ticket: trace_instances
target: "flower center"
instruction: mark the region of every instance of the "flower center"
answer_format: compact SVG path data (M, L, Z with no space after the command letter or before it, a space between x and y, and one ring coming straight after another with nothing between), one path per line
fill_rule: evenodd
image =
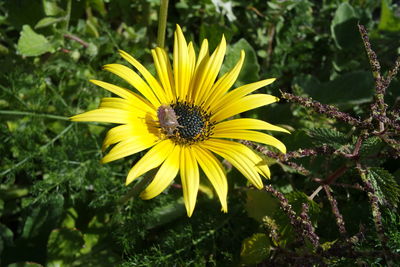
M200 107L186 102L177 102L170 105L174 111L179 125L176 128L172 135L166 135L176 143L181 145L190 144L207 139L208 139L211 134L215 124L210 121L210 115Z

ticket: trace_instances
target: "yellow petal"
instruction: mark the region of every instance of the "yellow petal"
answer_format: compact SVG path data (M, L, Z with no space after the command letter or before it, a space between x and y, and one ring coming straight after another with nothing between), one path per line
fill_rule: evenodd
M132 105L139 107L137 108L141 107L143 110L150 111L155 109L153 105L150 103L144 98L128 89L117 86L116 85L101 81L97 80L90 80L93 84L97 85L117 95L127 100L132 103Z
M240 113L246 111L265 105L273 103L279 100L277 97L271 95L263 94L253 94L251 95L245 96L234 102L228 104L215 113L211 116L211 120L216 121L220 121Z
M228 187L226 175L223 167L219 160L207 150L202 148L198 146L193 147L197 161L207 177L210 181L214 188L218 196L221 203L222 209L225 212L227 212L227 197Z
M140 103L136 103L125 99L114 97L104 97L106 98L102 98L100 103L99 108L106 108L121 109L129 112L134 113L139 117L143 118L147 116L151 116L156 117L156 110L145 105L141 105Z
M165 189L173 180L176 176L179 170L180 154L180 150L181 150L179 145L175 145L172 151L168 156L164 163L161 166L151 183L147 187L141 194L140 197L144 199L150 199L158 195L165 190Z
M205 61L208 61L209 57L208 42L208 40L206 39L204 39L201 46L198 57L196 63L195 69L197 70L200 66L201 63Z
M241 118L239 119L235 119L221 122L215 125L214 132L222 131L241 130L249 129L260 130L278 131L281 132L290 133L289 131L283 128L266 122L261 120L249 118Z
M129 172L126 181L126 185L130 184L136 178L150 170L155 168L159 166L166 158L172 149L173 149L174 145L170 140L164 140L157 144L144 155L133 167Z
M223 131L219 130L221 131L214 131L213 138L225 138L240 139L252 141L268 145L275 147L281 151L282 153L286 153L286 148L285 146L282 142L270 135L260 132L248 130L237 130Z
M133 136L120 142L113 147L107 155L105 155L101 161L102 163L106 163L129 156L144 150L156 144L159 140L155 136L149 135L143 136Z
M190 67L188 46L186 42L185 38L179 25L177 25L176 30L174 36L174 45L173 60L174 70L175 88L177 93L177 97L182 99L186 99L186 96L188 91L190 80Z
M161 83L164 90L167 98L167 102L165 103L169 103L171 102L175 99L174 82L171 65L170 64L168 57L166 55L165 51L162 49L157 47L151 51L152 53L153 58L156 70Z
M188 46L188 50L189 68L188 80L187 82L188 90L190 90L190 84L192 80L193 75L194 75L196 60L196 56L192 42L190 42ZM191 92L189 91L186 94L186 99L187 101L191 101Z
M123 124L127 124L131 122L136 116L134 113L124 110L112 108L100 108L102 109L97 109L80 114L71 117L70 119L73 121L84 121L99 122L103 122Z
M108 131L105 138L103 142L102 149L103 151L109 147L111 145L130 138L132 137L143 136L150 136L155 135L150 131L149 130L149 126L144 124L143 120L137 120L135 123L127 124L120 125L113 128Z
M192 217L191 216L195 207L196 201L199 185L199 172L197 162L192 149L189 145L188 147L182 147L181 153L180 164L180 173L183 192L184 201L187 212L188 217Z
M208 43L207 39L204 39L202 43L196 63L194 73L191 79L189 87L189 92L190 98L196 100L196 92L198 92L198 89L199 79L201 79L201 74L203 71L209 59Z
M160 106L160 101L156 96L153 91L143 79L136 73L131 69L123 65L119 64L109 64L102 67L106 70L112 73L113 73L126 81L139 91L143 96L147 99L156 107Z
M196 83L193 88L196 90L195 93L194 100L196 104L202 103L212 92L211 89L218 75L225 55L226 49L226 42L224 36L222 36L221 42L210 57L208 61L203 65L202 64L203 68L199 68L196 74Z
M129 124L127 125L121 125L114 127L108 131L105 138L103 142L102 149L104 151L111 145L119 142L123 140L128 139L131 137L131 132L135 131L134 130L133 126Z
M214 108L214 103L218 103L222 98L227 91L232 87L240 73L241 68L242 68L245 57L245 53L242 49L240 56L240 58L237 63L230 71L226 73L216 82L211 90L213 93L209 95L209 96L206 101L205 105L211 109L212 111Z
M223 108L231 103L235 103L246 95L247 95L264 86L268 85L272 83L277 79L274 78L270 78L272 79L268 79L244 85L230 92L224 96L223 95L222 99L217 99L218 101L212 106L212 110L215 114L219 109Z
M159 83L147 69L139 62L133 57L124 51L120 50L119 51L120 55L138 70L142 75L153 90L153 91L161 102L163 103L167 103L167 99L165 93L165 92Z
M260 165L264 165L262 159L250 149L242 144L226 140L216 139L208 139L202 143L202 147L206 148L219 155L227 160L236 168L255 186L260 189L264 186L258 172L261 170L256 166Z

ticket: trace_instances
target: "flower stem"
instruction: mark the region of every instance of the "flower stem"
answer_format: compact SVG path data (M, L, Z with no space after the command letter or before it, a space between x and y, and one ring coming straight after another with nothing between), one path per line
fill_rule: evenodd
M161 48L164 48L165 38L166 26L167 22L168 4L169 1L167 0L160 0L160 4L159 21L158 27L157 42L157 46Z

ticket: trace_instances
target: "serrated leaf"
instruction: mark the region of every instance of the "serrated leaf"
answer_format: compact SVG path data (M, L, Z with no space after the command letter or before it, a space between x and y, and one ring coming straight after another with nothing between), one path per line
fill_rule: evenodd
M395 178L391 173L386 170L382 168L376 167L368 168L367 178L368 178L375 191L377 197L380 204L384 204L387 202L396 207L399 201L400 193L400 185L396 182Z
M266 235L262 233L257 233L252 236L244 240L242 244L242 249L240 255L242 264L256 264L260 262L268 257L270 253L271 247L270 239Z
M51 17L46 17L42 19L35 25L35 27L33 28L37 29L49 26L65 20L65 17L57 17L59 18Z
M314 144L318 146L323 145L328 145L336 149L338 149L344 145L348 144L349 141L347 137L342 133L334 129L324 128L315 128L308 131L308 135L312 138L313 145Z
M79 254L80 251L84 244L84 240L82 235L79 230L73 229L64 228L60 229L56 229L51 232L47 245L47 255L48 257L47 266L53 267L57 266L70 266L71 264Z
M360 150L360 154L363 156L373 155L376 154L381 151L381 150L384 145L383 141L379 138L374 136L375 137L371 137L365 140L362 145Z
M24 25L19 37L17 48L20 54L26 56L38 56L48 52L52 52L55 50L54 49L50 43L44 36L33 31L29 25Z
M223 65L221 69L222 74L228 71L235 66L240 57L241 50L245 50L245 60L242 69L238 78L235 84L236 86L240 86L249 83L254 82L259 80L259 73L260 67L258 63L256 53L252 46L246 40L242 38L234 44L228 47L227 54Z

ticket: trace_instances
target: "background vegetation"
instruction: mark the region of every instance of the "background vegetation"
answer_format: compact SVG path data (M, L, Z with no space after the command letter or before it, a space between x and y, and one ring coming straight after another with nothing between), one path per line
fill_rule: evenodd
M297 266L396 266L400 245L400 216L398 212L400 172L399 79L394 78L400 63L394 68L400 49L400 6L391 0L322 0L278 0L262 1L180 0L170 1L166 45L171 52L175 24L180 24L189 40L193 40L197 48L203 38L208 38L213 49L224 33L230 45L222 72L228 70L238 58L240 49L246 49L246 64L235 86L269 77L279 78L273 85L261 90L282 97L282 102L246 114L286 127L292 131L291 135L275 135L287 145L289 154L281 155L252 143L245 143L263 153L271 164L272 177L264 191L257 191L247 186L244 178L235 169L229 170L229 213L223 215L210 187L204 182L193 217L188 219L181 199L181 189L176 184L152 201L145 201L135 198L124 204L119 201L129 190L124 184L127 172L140 155L105 165L100 164L102 139L110 126L101 124L79 124L68 121L69 116L94 108L107 92L88 83L88 79L93 78L123 84L120 80L100 70L102 65L121 61L115 51L122 49L132 54L153 71L150 49L156 45L159 1L103 0L7 0L0 3L0 266L230 266L234 265ZM381 67L371 51L366 51L357 24L364 25Z

